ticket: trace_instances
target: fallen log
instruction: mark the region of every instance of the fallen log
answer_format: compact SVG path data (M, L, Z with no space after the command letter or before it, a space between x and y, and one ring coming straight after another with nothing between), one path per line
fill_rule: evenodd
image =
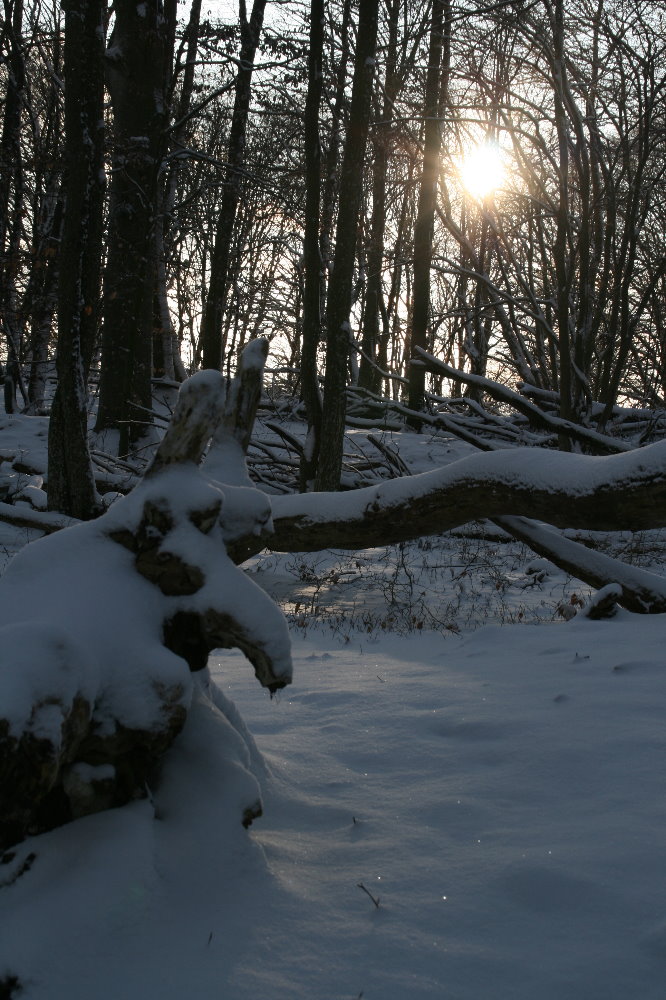
M528 448L507 449L473 455L427 473L389 480L363 489L340 493L316 493L273 497L273 533L269 538L237 538L228 549L237 562L246 559L265 545L275 551L317 551L324 548L358 549L399 542L445 531L471 521L508 515L530 517L558 527L597 530L641 530L666 526L666 442L660 442L622 454L598 457Z

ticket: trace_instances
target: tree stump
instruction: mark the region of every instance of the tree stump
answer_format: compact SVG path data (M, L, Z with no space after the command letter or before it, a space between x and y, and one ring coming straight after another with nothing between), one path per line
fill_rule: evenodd
M238 535L265 533L270 526L269 500L246 486L229 487L207 478L198 466L224 412L225 392L221 374L210 371L197 374L182 385L174 417L152 464L138 486L95 521L79 524L30 544L15 557L0 582L0 849L77 817L145 796L164 756L185 723L193 691L192 672L204 669L212 649L237 646L249 658L259 682L272 693L291 682L291 661L287 625L279 609L229 558L225 544ZM242 817L246 823L259 810L250 802ZM238 482L238 469L229 473Z

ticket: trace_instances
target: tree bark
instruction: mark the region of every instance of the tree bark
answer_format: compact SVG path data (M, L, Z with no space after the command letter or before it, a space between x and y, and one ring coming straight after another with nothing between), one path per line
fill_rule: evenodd
M116 428L120 429L120 453L124 453L141 438L151 404L153 301L157 275L155 230L159 175L164 150L166 117L165 66L168 61L168 25L158 0L137 4L130 0L121 0L115 5L116 20L107 55L107 83L111 96L114 114L114 148L109 227L109 246L104 284L105 297L99 406L96 429Z
M362 324L361 354L358 385L378 393L381 388L382 375L378 370L380 339L380 321L383 305L383 278L385 235L387 208L387 177L395 101L399 87L396 63L397 58L398 19L400 8L399 0L388 0L388 44L383 99L372 142L373 150L372 179L372 216L367 257L367 282Z
M300 489L306 491L312 487L318 464L320 447L322 412L322 400L319 385L317 355L322 333L321 310L321 290L323 267L319 241L320 227L321 145L320 141L319 118L323 84L324 0L311 0L310 23L310 37L308 55L308 87L305 110L304 131L305 181L306 189L305 226L303 247L304 275L301 365L301 389L308 422L307 438L300 465Z
M0 142L0 317L7 346L7 374L11 380L5 382L5 410L13 413L15 387L20 378L19 359L19 334L16 304L16 277L18 273L22 231L21 223L26 195L21 146L21 126L26 87L26 72L22 32L24 7L23 0L15 0L4 7L8 16L4 26L9 42L2 136Z
M83 356L90 358L90 318L96 304L101 262L101 234L104 187L103 156L104 21L105 3L101 0L69 0L65 15L65 71L67 84L65 102L65 212L60 259L57 367L58 381L49 424L48 473L48 508L85 520L97 513L96 492L88 444L86 371Z
M378 0L360 0L351 108L340 180L341 189L345 192L338 214L334 267L329 283L326 322L327 342L321 438L323 447L321 451L315 484L316 490L334 490L340 488L346 403L346 379L350 342L350 321L354 264L358 222L362 198L362 174L370 114L377 32Z
M414 237L414 269L410 335L410 349L412 358L416 356L417 348L427 349L430 300L430 274L438 179L440 170L442 94L447 91L450 54L449 32L450 8L449 0L432 0L432 10L424 113L425 118L423 162ZM413 365L409 370L409 408L416 411L424 409L425 371ZM418 422L415 418L411 423L418 427Z
M294 495L273 498L274 535L260 541L248 538L239 540L233 547L233 557L241 562L265 545L276 551L318 551L325 548L361 549L409 540L447 530L474 520L508 515L534 518L558 527L597 530L641 530L666 526L666 441L626 453L600 457L524 448L497 451L472 456L426 474L387 481L377 486L342 493Z
M182 382L187 376L181 356L179 343L169 308L166 259L172 243L173 217L178 179L183 163L179 157L174 157L169 164L163 188L160 192L162 205L156 229L157 282L155 308L155 355L159 350L162 360L162 370L165 378ZM186 48L182 87L178 104L174 115L175 121L170 131L171 144L177 152L186 144L188 135L188 118L191 108L195 79L195 69L199 40L201 9L201 0L193 0L184 40ZM157 365L154 365L155 374L158 375Z
M254 0L251 16L247 18L245 0L241 0L240 11L241 46L235 90L235 100L228 145L228 164L211 261L209 283L201 328L201 339L203 346L203 368L221 370L226 347L222 341L231 250L237 211L240 198L245 162L246 134L254 61L263 22L266 0Z

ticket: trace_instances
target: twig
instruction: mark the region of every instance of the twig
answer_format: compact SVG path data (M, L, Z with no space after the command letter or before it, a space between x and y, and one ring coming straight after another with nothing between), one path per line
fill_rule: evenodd
M363 883L357 883L357 887L364 891L369 897L372 901L377 909L379 908L380 904L380 899L375 897L365 886Z

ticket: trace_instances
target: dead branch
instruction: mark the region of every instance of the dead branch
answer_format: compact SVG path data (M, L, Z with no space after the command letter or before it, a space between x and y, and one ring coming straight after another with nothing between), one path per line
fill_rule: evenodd
M443 375L456 381L479 387L499 402L509 405L527 417L534 425L559 434L563 433L572 439L591 448L597 454L615 454L629 450L632 446L546 412L521 395L493 381L452 367L419 348L416 349L424 360L416 364L422 364L428 371Z

